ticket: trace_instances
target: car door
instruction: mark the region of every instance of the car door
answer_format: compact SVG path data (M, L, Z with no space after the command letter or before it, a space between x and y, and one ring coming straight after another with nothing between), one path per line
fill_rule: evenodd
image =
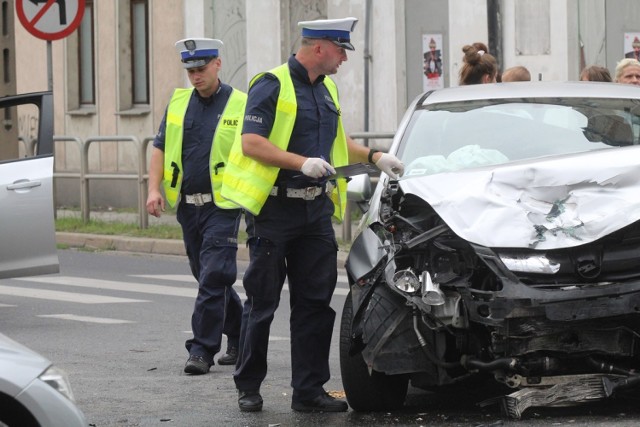
M59 271L59 263L56 251L53 196L53 171L54 167L53 138L53 102L51 92L40 92L0 98L0 278L54 273Z

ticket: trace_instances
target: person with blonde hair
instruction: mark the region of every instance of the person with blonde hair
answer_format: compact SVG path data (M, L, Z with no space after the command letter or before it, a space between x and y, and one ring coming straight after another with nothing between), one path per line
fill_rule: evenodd
M640 85L640 63L638 60L631 58L625 58L618 62L616 67L615 74L615 82L618 83Z
M477 43L473 45L465 45L462 49L464 53L463 59L464 63L460 71L459 80L459 85L467 85L489 83L495 83L498 69L495 57L483 50L476 47Z
M526 67L522 66L515 66L509 68L503 72L501 80L503 82L530 81L531 81L531 75L529 71Z

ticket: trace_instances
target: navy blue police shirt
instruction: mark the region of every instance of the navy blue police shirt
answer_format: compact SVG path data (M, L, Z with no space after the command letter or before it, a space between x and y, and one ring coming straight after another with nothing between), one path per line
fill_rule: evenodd
M211 96L207 98L201 97L195 89L190 99L185 116L183 126L182 157L183 179L181 190L181 194L212 193L209 170L210 156L215 130L232 91L231 85L220 83L217 91ZM166 124L166 110L160 126L159 131L154 140L153 145L164 151Z
M330 154L333 142L337 134L339 112L323 82L325 75L319 76L314 83L310 82L307 71L292 54L288 61L297 101L297 110L295 123L287 150L306 157L321 157L330 163ZM243 127L243 134L256 134L268 138L274 123L277 102L280 89L280 84L276 77L271 74L267 73L254 83L249 90ZM297 171L281 169L275 183L297 188L307 187L311 181L317 182Z

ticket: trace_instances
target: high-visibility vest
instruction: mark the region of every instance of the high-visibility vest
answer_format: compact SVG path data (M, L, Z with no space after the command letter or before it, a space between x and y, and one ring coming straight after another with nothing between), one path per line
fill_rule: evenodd
M183 176L182 157L183 126L187 108L194 89L175 89L167 110L166 121L163 184L166 198L172 208L177 202L180 193ZM236 129L241 122L244 112L247 95L243 92L233 89L225 107L223 113L220 118L213 137L209 163L209 170L214 201L219 208L239 208L239 206L221 197L222 178L226 167L229 153L235 137Z
M268 196L277 178L280 169L275 166L270 166L243 155L242 146L242 122L237 130L235 139L229 155L228 164L223 178L222 197L232 201L253 214L258 215ZM288 146L295 122L297 109L297 102L293 83L287 63L268 71L280 81L280 89L273 126L268 138L271 143L286 151ZM341 118L339 115L337 133L332 145L330 163L335 167L343 166L348 164L348 152L346 136ZM347 181L343 178L337 178L335 187L330 196L334 204L334 217L340 221L343 219L346 206L346 195ZM336 84L329 77L325 77L323 81L336 107L340 111ZM251 82L251 87L265 72L254 77Z

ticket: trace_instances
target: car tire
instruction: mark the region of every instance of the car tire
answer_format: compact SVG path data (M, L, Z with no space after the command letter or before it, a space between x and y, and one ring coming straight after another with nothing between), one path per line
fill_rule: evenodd
M403 406L407 393L409 379L408 375L388 375L374 370L370 375L366 364L361 353L349 355L351 340L351 327L353 315L352 296L350 291L346 298L342 313L340 329L340 362L342 381L348 403L353 410L363 412L386 411L397 410Z

